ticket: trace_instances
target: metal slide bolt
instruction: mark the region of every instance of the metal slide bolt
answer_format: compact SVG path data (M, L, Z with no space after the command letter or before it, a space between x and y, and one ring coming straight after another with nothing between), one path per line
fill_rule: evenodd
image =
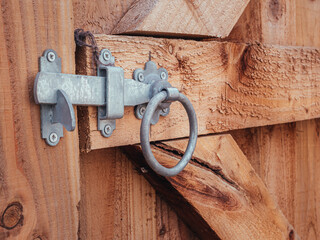
M175 88L168 88L163 91L154 95L148 104L142 120L140 131L140 140L143 154L146 160L149 165L154 171L160 175L169 177L174 176L180 173L185 167L188 163L191 158L196 146L198 130L197 120L195 111L191 103L186 96L181 93ZM177 165L171 168L167 168L161 165L155 158L151 150L149 139L150 127L151 120L154 113L160 103L167 100L172 101L178 101L182 104L186 111L189 119L190 134L189 139L188 145L184 155Z

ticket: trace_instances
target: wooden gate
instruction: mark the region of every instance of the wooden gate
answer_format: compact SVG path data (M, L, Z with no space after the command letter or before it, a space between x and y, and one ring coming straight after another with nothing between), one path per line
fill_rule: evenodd
M289 1L275 0L212 1L162 0L66 0L34 1L2 0L0 7L0 192L0 239L243 239L319 239L320 233L320 139L319 135L320 101L320 0L300 0ZM116 65L125 68L125 77L130 77L134 69L142 68L151 53L152 60L169 71L169 82L190 99L196 109L199 126L199 137L196 150L185 170L175 177L162 177L153 172L144 161L139 143L140 120L135 119L132 108L126 108L124 118L117 121L117 127L111 138L103 138L97 128L97 112L95 107L78 107L77 112L78 128L73 132L66 132L56 147L48 147L40 137L40 110L33 97L34 80L39 68L39 58L45 49L54 48L62 59L62 73L97 75L91 49L75 47L74 32L78 27L93 32L99 49L108 48L116 58ZM177 104L173 104L169 115L152 128L151 136L153 153L162 165L173 166L184 153L188 139L188 121L183 109Z

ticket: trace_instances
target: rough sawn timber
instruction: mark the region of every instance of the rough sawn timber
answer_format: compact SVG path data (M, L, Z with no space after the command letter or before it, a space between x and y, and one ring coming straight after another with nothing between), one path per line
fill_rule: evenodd
M318 239L320 235L320 187L319 183L320 179L320 137L319 133L320 125L320 119L313 119L298 122L240 130L231 133L265 184L289 222L293 225L297 233L304 239ZM257 0L250 2L231 33L229 39L240 42L259 42L263 44L270 44L300 46L320 48L320 1L301 0L287 1L273 1Z
M140 0L133 3L129 9L116 26L112 32L114 34L124 33L133 35L137 34L150 35L190 36L215 37L224 37L228 36L250 0L235 0L237 1L223 0L216 1L208 0L173 0L169 1L159 0Z
M124 68L126 78L131 78L135 68L143 68L150 51L153 59L161 67L168 69L170 83L188 97L196 110L199 126L199 134L205 134L258 126L282 123L315 118L320 116L320 51L314 48L274 46L211 41L207 42L184 40L138 37L95 35L99 48L109 48L116 59L116 65ZM126 108L124 118L117 121L116 129L111 138L103 138L97 128L96 108L90 107L88 111L83 113L81 122L87 130L86 138L82 147L88 150L139 143L140 120L136 119L133 112L133 108ZM185 137L189 134L187 117L183 108L177 103L172 103L170 115L161 119L151 130L151 141ZM94 75L96 71L92 67L91 56L88 52L82 56L85 60L80 73Z
M161 198L158 195L154 189L146 180L122 151L118 148L110 148L92 151L81 155L81 190L80 225L79 239L134 239L145 240L156 239L161 240L172 239L195 240L197 239L193 232L180 220L170 206Z
M77 131L70 133L65 132L65 136L56 147L49 147L41 137L40 126L40 106L34 103L33 92L34 79L39 69L39 58L47 48L55 49L62 59L62 72L67 73L74 73L75 69L74 44L73 38L72 1L13 1L2 1L0 5L0 141L0 239L30 239L35 240L68 239L72 240L78 238L79 222L78 209L80 197L79 151L78 136Z
M280 210L262 181L255 172L251 165L236 143L230 135L217 135L215 136L200 137L193 157L185 169L178 176L165 178L154 173L144 161L140 146L128 146L123 148L128 157L138 168L143 169L142 173L161 195L162 194L194 231L203 239L267 239L300 239ZM157 143L153 148L153 152L157 160L166 167L171 167L177 163L186 148L188 139Z

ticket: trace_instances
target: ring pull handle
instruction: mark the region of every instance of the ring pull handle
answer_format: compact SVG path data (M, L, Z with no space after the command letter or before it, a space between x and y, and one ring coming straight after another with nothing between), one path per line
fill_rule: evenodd
M187 97L183 94L179 92L177 88L167 88L153 96L147 106L142 120L140 131L140 136L142 151L145 158L150 167L157 173L160 175L169 177L174 176L180 173L185 167L188 163L191 158L196 146L198 130L197 120L195 111L191 103ZM150 125L152 117L159 104L160 104L164 101L178 101L182 104L186 111L188 116L190 133L188 145L184 155L180 161L175 166L171 168L167 168L161 165L155 158L152 152L149 141Z

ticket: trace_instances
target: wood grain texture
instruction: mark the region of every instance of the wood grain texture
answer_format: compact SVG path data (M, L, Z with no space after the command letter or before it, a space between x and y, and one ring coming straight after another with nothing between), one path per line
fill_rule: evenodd
M177 214L168 202L161 196L157 192L156 199L156 209L157 223L157 227L158 239L163 240L179 239L184 240L197 240L199 239L195 233L191 231L189 227L184 223L183 218L178 217ZM146 184L150 184L147 181Z
M130 237L137 239L143 239L145 233L149 236L156 235L156 239L176 239L191 240L198 239L195 235L176 214L172 207L153 190L143 176L139 175L129 160L125 159L118 149L93 151L88 154L81 154L81 181L80 228L79 236L83 239L112 239L112 237L119 237L118 239L126 239ZM101 1L81 0L73 0L75 28L81 28L97 33L110 33L130 6L133 0L122 1L116 0ZM85 74L82 68L86 61L83 57L86 54L80 53L82 49L77 49L76 68L77 74ZM79 125L79 134L81 139L85 139L88 132L87 126ZM155 213L155 218L137 217L147 213ZM83 115L83 109L77 113L83 117L89 117ZM156 220L156 229L153 227ZM149 201L139 201L147 199L148 197ZM132 194L132 188L136 189ZM134 208L132 202L136 203ZM130 212L126 211L130 208Z
M320 203L319 192L319 186L315 183L319 181L319 173L320 139L319 135L320 121L317 119L301 122L265 127L235 131L232 135L252 164L258 174L265 183L272 196L276 200L284 214L300 236L304 239L318 239L320 229L319 218L320 212L317 207Z
M281 209L302 239L319 239L319 232L320 224L318 220L320 202L318 196L319 189L313 185L313 181L317 179L319 168L317 164L320 152L318 135L320 120L316 119L294 123L236 131L233 136L267 186L270 192L278 203ZM251 1L230 35L233 41L248 42L258 42L286 45L293 45L313 47L320 47L320 1L297 0L295 1ZM275 11L277 18L273 18ZM312 170L308 167L312 165Z
M319 15L320 9L320 2L311 0L296 0L292 1L278 0L258 0L254 1L251 1L229 35L225 40L233 40L239 42L253 43L257 42L267 44L292 45L302 46L319 47L320 31Z
M306 178L291 172L292 164L287 160L295 157L292 155L293 149L292 141L287 138L298 134L285 129L293 129L289 127L283 128L279 131L263 130L263 135L258 132L254 133L259 138L269 139L270 144L261 144L256 147L255 143L248 141L246 146L251 148L251 150L256 152L257 159L252 160L249 154L248 156L256 170L255 165L261 166L258 160L260 158L265 160L261 163L266 165L267 178L272 184L266 183L273 196L280 195L276 198L282 210L297 229L298 232L305 233L301 236L305 239L317 239L317 234L312 236L312 230L309 238L307 229L319 228L316 220L314 210L309 203L313 204L312 206L318 206L317 199L314 204L312 202L317 193L313 192L313 188L303 189L307 193L299 194L300 200L305 203L303 206L309 209L307 213L294 205L298 198L293 199L292 205L287 198L293 192L290 188L289 184L283 184L283 180L278 175L282 176L290 183L295 181L290 180L292 175L300 176L299 181L304 182ZM280 2L282 15L284 15L286 9L290 9L289 2L298 6L297 11L300 11L300 20L296 14L297 20L291 19L289 23L278 17L278 21L283 23L287 22L286 27L293 27L296 20L296 24L300 21L300 32L304 32L300 37L297 30L296 34L292 34L293 30L288 30L282 31L290 35L296 35L295 40L292 38L285 38L282 33L275 28L274 32L268 30L269 34L263 33L263 38L259 27L263 19L248 18L249 21L239 33L249 35L248 32L258 37L252 39L248 38L244 38L244 42L258 42L288 45L290 41L300 46L302 41L305 46L310 46L319 47L311 36L315 36L319 33L317 16L320 16L317 12L319 1L300 0L300 3L292 1L266 1L271 7L273 2L275 7ZM80 21L82 25L75 25L78 27L83 27L88 30L98 33L111 33L108 31L113 29L117 21L114 16L117 16L116 11L120 10L122 14L126 12L125 8L128 1L87 1L81 0L80 6L74 9L80 16L75 19L76 23ZM309 121L304 121L298 131L306 131L307 128L312 128L312 133L317 133L316 128L317 124L309 124ZM304 149L300 159L314 162L316 154L310 154ZM251 11L249 17L257 14L261 15L260 10L271 11L266 3L266 8L261 9L256 7ZM292 217L296 215L296 212L300 212L299 220L291 221ZM107 157L106 161L116 161L116 158ZM295 210L287 215L286 208ZM91 167L99 162L92 161L89 166ZM276 182L279 189L273 193L273 188L276 188ZM311 143L311 136L304 140ZM104 153L100 156L96 155L96 158L104 158ZM313 180L315 176L311 174L307 176ZM251 5L260 1L250 1ZM314 151L320 149L315 144ZM266 28L270 23L262 24ZM278 174L273 174L279 172L278 168L283 170ZM99 215L103 215L103 207ZM88 181L93 178L87 176ZM274 19L271 25L276 24ZM144 60L147 61L147 52ZM305 229L299 226L308 226ZM134 171L130 167L128 171ZM95 224L101 224L97 220ZM298 143L304 144L302 140ZM263 14L265 16L272 15L268 14ZM287 167L284 163L290 164ZM109 4L113 8L108 8ZM94 210L94 204L91 209ZM313 19L307 21L305 19ZM303 176L307 175L304 172ZM279 166L275 163L278 162Z
M94 0L73 0L74 16L74 22L75 28L81 28L90 31L94 33L101 33L110 34L115 27L128 10L135 0Z
M130 78L135 68L142 67L147 60L149 51L159 67L165 67L169 73L169 82L188 97L196 110L199 126L199 134L205 134L243 128L315 118L320 115L319 96L318 92L320 77L320 53L318 49L308 48L252 45L224 42L203 42L187 40L158 39L152 38L118 36L96 35L96 39L100 48L109 48L116 58L116 65L124 68L126 78ZM116 129L113 133L111 138L103 138L97 129L96 108L89 108L86 115L89 122L81 121L89 130L85 145L87 150L93 149L139 143L140 120L136 119L133 113L133 108L126 108L124 118L117 121ZM151 128L151 140L160 140L184 137L188 136L188 119L183 107L174 102L171 108L171 113L165 118L161 118L158 124ZM95 74L90 63L92 58L88 54L85 74Z
M290 123L288 124L284 124L234 131L231 133L237 143L247 157L255 170L259 175L266 185L270 193L276 201L289 222L295 227L298 234L300 229L296 224L295 215L297 208L295 194L296 183L305 179L300 175L298 175L297 163L301 160L296 157L297 146L296 142L298 139L296 123ZM303 239L303 234L300 235Z
M200 137L193 157L188 165L179 175L169 178L160 177L144 164L140 147L123 147L129 157L137 166L146 170L144 175L157 190L166 197L169 202L176 208L178 213L182 216L202 239L214 239L218 237L222 239L299 239L295 232L274 201L262 181L255 172L242 152L230 135L219 135L215 136ZM162 143L153 148L153 152L156 158L163 166L170 167L175 165L186 148L188 140L177 140Z
M112 31L113 34L154 35L170 36L215 37L227 37L238 20L250 0L239 0L235 1L225 0L216 1L206 0L173 0L169 1L159 0L140 0L133 3L129 9Z
M295 26L296 32L295 45L304 46L316 47L320 47L320 1L304 0L295 0L296 11L294 16L296 25Z
M182 221L178 219L176 213L158 196L153 188L127 158L118 148L110 148L101 150L93 151L83 157L81 163L81 188L80 221L80 239L171 239L197 239L193 233L188 229Z
M295 26L295 18L293 17L296 10L295 1L273 0L258 0L256 1L250 1L246 9L234 27L227 39L242 42L248 42L252 43L257 42L262 43L286 45L294 45L296 35Z
M79 182L79 149L77 132L67 133L57 146L53 148L46 145L40 134L40 107L34 103L33 94L33 85L35 77L39 69L38 59L46 48L54 48L63 60L62 71L68 73L74 73L74 49L73 36L72 1L13 1L1 1L0 8L0 71L1 75L0 86L0 239L76 239L79 220L77 206L80 199Z
M295 215L294 223L297 227L299 233L307 239L319 239L320 233L320 222L319 220L320 210L318 206L320 205L320 200L319 196L320 190L318 186L320 168L319 164L320 148L319 149L320 143L319 133L320 125L320 119L298 122L296 126L296 138L295 142L296 148L295 155L296 153L297 171L297 178L295 188L295 201L297 204ZM320 2L316 1L296 0L296 45L320 47Z
M297 137L295 142L296 148L296 163L295 167L297 176L295 184L294 198L295 206L295 213L294 218L295 226L297 226L299 233L306 239L319 239L320 233L320 221L319 223L320 212L319 208L320 202L320 189L319 185L320 177L320 152L319 148L320 144L320 121L318 118L317 120L304 122L298 122L296 131Z

